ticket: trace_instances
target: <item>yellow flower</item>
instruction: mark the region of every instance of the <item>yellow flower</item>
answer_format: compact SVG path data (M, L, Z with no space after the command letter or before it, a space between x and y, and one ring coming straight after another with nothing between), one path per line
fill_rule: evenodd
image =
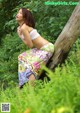
M30 10L29 7L27 10L31 11Z
M28 8L27 10L31 12L31 9Z

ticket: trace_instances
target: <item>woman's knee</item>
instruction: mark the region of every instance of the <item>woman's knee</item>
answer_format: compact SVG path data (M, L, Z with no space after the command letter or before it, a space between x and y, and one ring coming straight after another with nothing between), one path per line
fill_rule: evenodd
M24 52L18 55L18 59L23 57L27 56L26 52Z
M19 54L18 56L18 60L22 59L22 54Z

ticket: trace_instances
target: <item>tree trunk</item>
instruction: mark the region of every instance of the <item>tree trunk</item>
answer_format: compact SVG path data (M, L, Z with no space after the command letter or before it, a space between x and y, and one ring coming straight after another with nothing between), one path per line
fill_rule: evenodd
M77 5L73 11L73 12L70 18L66 24L64 28L58 37L54 45L55 47L55 53L54 51L53 55L47 64L47 67L52 70L54 70L56 66L58 66L59 63L61 65L65 60L66 59L69 52L72 46L73 45L80 34L80 5L78 5ZM44 70L43 73L42 72L41 76L44 76ZM80 4L80 2L78 3Z
M57 39L54 45L55 45L55 54L54 52L52 59L51 57L51 62L48 62L48 67L53 70L58 64L62 64L66 58L68 54L70 49L75 42L78 37L80 34L80 5L77 5L74 10L70 18L66 24L63 30Z

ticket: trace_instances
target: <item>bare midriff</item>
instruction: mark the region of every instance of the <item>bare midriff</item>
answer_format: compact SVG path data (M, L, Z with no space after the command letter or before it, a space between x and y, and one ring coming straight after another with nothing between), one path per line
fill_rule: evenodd
M32 40L34 46L39 49L46 44L50 42L48 41L41 36L37 37L36 39ZM28 31L31 32L33 29L34 28L29 27Z
M46 44L49 43L47 40L40 36L36 38L37 39L32 40L34 46L39 49Z
M50 42L48 41L41 36L37 37L36 39L32 40L34 46L39 49L46 44ZM32 30L34 29L32 27L28 27L29 34Z

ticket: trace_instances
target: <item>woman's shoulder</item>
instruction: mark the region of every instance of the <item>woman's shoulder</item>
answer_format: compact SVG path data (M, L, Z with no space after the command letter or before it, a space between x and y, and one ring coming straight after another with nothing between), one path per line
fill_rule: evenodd
M28 30L28 26L25 24L24 23L21 27L21 30L26 30L24 29Z
M24 24L21 26L21 30L28 30L26 31L30 32L34 29L33 28L28 26L29 25Z

